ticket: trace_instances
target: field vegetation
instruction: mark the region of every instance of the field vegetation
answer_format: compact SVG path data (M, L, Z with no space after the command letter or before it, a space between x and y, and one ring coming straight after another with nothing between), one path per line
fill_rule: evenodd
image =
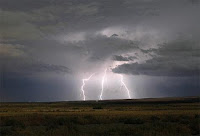
M124 136L128 135L141 136L183 136L200 135L200 122L200 108L199 97L189 97L187 98L167 98L151 99L129 100L110 100L106 101L64 102L34 103L0 103L0 136L91 136L108 136L112 135L117 136Z

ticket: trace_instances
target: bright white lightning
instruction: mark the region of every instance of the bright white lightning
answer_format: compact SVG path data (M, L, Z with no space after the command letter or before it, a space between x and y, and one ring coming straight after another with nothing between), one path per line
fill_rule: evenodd
M107 69L105 69L104 74L102 80L101 88L102 86L100 97L99 99L102 100L102 97L104 89L104 82L106 77L107 71Z
M91 76L85 79L82 79L83 85L82 83L81 89L83 96L83 100L85 101L86 100L85 95L85 89L84 91L85 81L91 80L89 79L95 74L91 74L93 75L89 75Z
M120 75L121 79L121 82L122 84L125 88L128 94L129 99L131 99L130 92L123 80L123 75Z

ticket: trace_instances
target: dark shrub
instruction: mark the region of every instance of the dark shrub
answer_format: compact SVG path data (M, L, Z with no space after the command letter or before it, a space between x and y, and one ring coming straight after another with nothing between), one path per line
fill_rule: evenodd
M11 129L9 128L1 128L0 131L0 135L2 136L7 135L11 135L12 133Z
M69 118L68 118L61 117L57 119L56 122L57 124L62 126L63 125L69 125L71 122Z
M195 119L200 119L200 116L197 114L195 114Z
M88 120L92 120L94 117L91 115L87 115L83 117Z
M14 127L25 128L25 124L22 122L15 119L8 119L7 121L6 119L5 126L10 126Z
M124 122L124 124L143 124L144 122L144 121L138 118L127 118Z
M199 121L197 120L192 120L189 125L190 131L191 129L191 134L194 135L199 135L200 134L199 125Z
M103 109L101 105L97 105L92 108L94 109Z
M155 116L151 116L151 121L156 122L154 121L159 121L161 119L159 117Z
M181 120L179 118L171 115L167 115L163 120L165 122L171 122L176 123L174 122L179 122Z

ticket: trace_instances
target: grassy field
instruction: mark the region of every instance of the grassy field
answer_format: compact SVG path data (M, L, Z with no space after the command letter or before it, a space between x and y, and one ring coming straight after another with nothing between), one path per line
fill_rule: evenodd
M105 135L109 136L112 135L116 136L120 135L125 136L125 135L144 136L183 136L200 135L200 106L199 97L188 97L186 98L169 98L149 99L127 100L110 100L106 101L64 102L38 103L0 103L0 136L7 136L5 135L14 136L76 136Z

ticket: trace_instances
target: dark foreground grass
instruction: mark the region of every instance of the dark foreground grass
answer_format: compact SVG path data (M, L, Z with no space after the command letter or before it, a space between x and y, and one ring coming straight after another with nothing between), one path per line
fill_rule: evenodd
M116 136L120 135L149 136L183 136L200 135L199 124L200 119L199 112L199 98L175 98L171 99L167 99L129 100L109 101L93 102L95 101L87 102L71 102L49 103L1 103L0 112L1 119L0 122L0 136L72 136L105 135L109 136L112 135Z

